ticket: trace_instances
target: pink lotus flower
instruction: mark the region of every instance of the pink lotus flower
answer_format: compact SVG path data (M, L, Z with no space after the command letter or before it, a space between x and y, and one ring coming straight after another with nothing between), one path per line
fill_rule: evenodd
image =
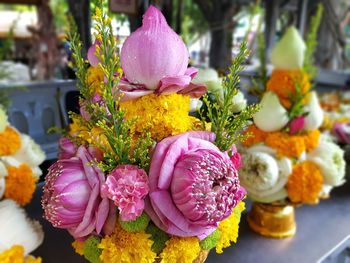
M242 160L241 156L238 152L236 147L234 145L231 150L231 155L230 159L232 162L235 168L238 170L241 168L242 164Z
M45 179L44 194L42 200L42 204L44 211L44 217L56 227L66 229L72 234L74 238L81 238L85 237L93 232L100 234L102 231L106 234L110 234L115 223L116 213L114 204L106 198L101 198L100 191L101 186L104 182L104 175L100 169L90 164L94 157L84 146L80 146L75 156L69 159L63 159L59 160L49 168L49 172Z
M289 125L290 129L290 133L291 135L295 134L303 129L305 125L305 116L300 116L296 118L291 121Z
M114 203L119 209L120 214L123 221L129 221L134 220L141 215L144 209L144 199L148 193L149 189L148 184L148 178L146 172L136 166L132 165L122 165L115 168L108 176L106 182L102 186L102 194L110 199L114 201Z
M243 197L245 192L240 185L237 171L226 152L222 152L212 143L215 138L215 134L208 132L189 132L164 139L157 145L152 158L149 176L150 191L145 210L155 224L164 231L170 234L183 237L190 236L197 236L201 239L207 236L216 229L219 222L229 216L234 208Z
M129 100L155 92L164 94L175 93L189 94L190 96L198 98L203 95L206 91L205 85L197 85L190 83L193 78L197 74L197 70L193 68L187 68L189 59L189 55L186 46L179 36L169 27L164 17L158 9L151 5L143 16L143 25L127 38L121 50L121 64L125 77L119 84L118 88L124 93L122 100Z
M69 159L75 156L78 148L76 144L70 139L66 137L62 137L59 141L59 151L58 158L61 159Z
M87 57L89 62L91 66L96 67L98 66L99 62L99 61L95 54L96 52L96 47L100 45L100 42L97 40L96 39L92 46L88 49Z
M350 144L350 123L336 123L333 128L332 131L332 132L336 137L338 141L338 142L346 144Z

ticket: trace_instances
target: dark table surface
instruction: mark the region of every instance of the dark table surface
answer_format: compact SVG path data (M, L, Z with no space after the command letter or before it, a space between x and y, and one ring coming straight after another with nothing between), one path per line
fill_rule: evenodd
M296 209L297 232L293 238L281 239L272 239L263 237L256 234L250 230L246 220L246 213L243 215L240 226L240 235L238 239L238 243L224 250L223 254L219 255L212 251L209 256L206 262L209 263L237 262L242 263L282 263L286 262L291 263L308 263L316 262L343 241L350 237L350 182L332 191L331 199L323 200L318 206L303 206ZM39 184L32 203L27 207L30 217L39 220L43 226L45 233L45 238L43 244L32 254L42 257L44 263L73 263L86 262L82 257L76 254L71 246L72 239L67 231L53 228L49 223L42 219L42 211L40 205L40 197L42 184ZM248 199L247 206L247 211L251 207Z

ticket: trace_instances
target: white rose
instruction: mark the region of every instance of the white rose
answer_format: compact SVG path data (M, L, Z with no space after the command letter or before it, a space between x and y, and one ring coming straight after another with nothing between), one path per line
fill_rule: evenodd
M232 103L232 105L231 109L233 113L237 113L242 111L242 110L246 108L247 104L247 100L245 99L244 95L241 91L237 91L239 92L234 96Z
M246 153L242 154L243 161L243 165L239 173L239 177L242 185L247 191L249 196L254 200L260 202L268 203L283 199L287 197L287 193L284 187L286 185L288 178L292 171L292 162L287 158L277 159L275 158L276 154L275 150L263 145L258 145L247 149Z
M315 163L319 168L324 178L324 184L332 186L337 186L341 185L345 182L346 164L344 157L344 151L337 145L331 142L327 141L321 141L318 147L309 153L307 159Z
M24 209L17 205L15 201L7 199L0 202L0 253L14 245L21 245L24 247L26 255L34 250L42 243L44 235L43 234L42 228L38 222L28 219L25 213Z
M261 130L267 132L272 132L277 131L283 128L289 121L287 110L281 105L278 98L276 94L270 91L264 94L260 104L261 106L260 110L254 114L253 119L256 126Z
M305 112L309 114L305 117L305 122L304 129L307 130L312 130L317 129L322 125L324 117L324 113L320 105L316 92L314 92L314 91L310 93L309 102L305 106Z
M8 119L7 115L5 111L1 105L0 106L0 133L4 132L4 131L8 124Z
M203 103L200 99L191 98L190 101L190 112L195 112L197 111L202 107Z
M297 69L302 69L304 62L304 57L306 46L304 42L297 29L293 26L290 26L280 40L275 46L272 50L271 55L271 62L275 68L292 70Z

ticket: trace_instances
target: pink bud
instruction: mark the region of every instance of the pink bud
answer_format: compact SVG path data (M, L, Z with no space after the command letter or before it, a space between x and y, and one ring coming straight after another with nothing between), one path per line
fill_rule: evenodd
M291 121L289 126L290 128L290 133L291 135L295 134L304 128L305 124L305 118L304 116L300 116L296 118Z

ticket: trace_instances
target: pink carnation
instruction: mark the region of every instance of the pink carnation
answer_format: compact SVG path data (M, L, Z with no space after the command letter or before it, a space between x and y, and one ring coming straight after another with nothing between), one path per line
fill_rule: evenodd
M145 205L144 200L149 191L148 182L148 178L146 172L136 166L132 165L122 165L115 168L108 176L106 181L102 187L102 194L112 200L119 209L120 214L123 221L130 221L135 219L142 214Z

